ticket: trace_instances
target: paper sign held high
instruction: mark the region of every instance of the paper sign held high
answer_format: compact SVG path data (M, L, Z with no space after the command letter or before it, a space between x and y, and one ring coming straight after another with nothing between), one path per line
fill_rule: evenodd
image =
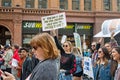
M48 16L42 17L42 27L43 31L48 31L53 29L57 29L66 27L66 18L65 13L61 13L57 14Z

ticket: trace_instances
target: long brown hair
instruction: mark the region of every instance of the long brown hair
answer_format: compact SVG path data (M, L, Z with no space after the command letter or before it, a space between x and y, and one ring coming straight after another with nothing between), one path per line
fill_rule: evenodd
M110 57L109 52L106 47L103 47L98 49L101 49L104 55L103 59L104 59L105 64L103 65L106 66L107 65L109 60L110 60ZM97 64L101 63L100 62L99 57L98 60Z
M114 76L115 75L115 71L116 71L118 65L117 61L113 60L113 59L112 57L111 64L111 75ZM120 56L120 47L113 47L113 49L115 49L118 53Z
M42 48L44 52L44 58L47 59L49 58L52 59L58 58L60 54L59 55L59 50L58 50L54 41L51 36L47 33L43 33L39 34L32 38L31 42L30 40L30 45L33 46L37 46Z

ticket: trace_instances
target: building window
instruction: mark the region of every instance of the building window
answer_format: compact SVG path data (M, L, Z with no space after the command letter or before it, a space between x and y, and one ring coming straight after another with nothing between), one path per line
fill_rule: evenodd
M26 0L26 8L34 8L34 0Z
M111 0L104 0L104 11L110 11L111 9Z
M80 1L78 0L72 0L72 10L79 10L80 8Z
M47 0L38 0L38 8L42 9L40 8L42 8L46 9L47 7Z
M2 6L7 7L11 7L11 0L2 0Z
M60 9L67 10L68 8L68 0L60 0Z
M84 0L84 10L87 11L91 11L91 7L93 7L91 5L92 1L90 0Z
M117 10L120 11L120 0L117 0Z

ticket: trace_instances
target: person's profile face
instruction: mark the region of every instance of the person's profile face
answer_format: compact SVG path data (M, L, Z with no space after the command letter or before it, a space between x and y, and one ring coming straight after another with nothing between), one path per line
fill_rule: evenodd
M44 60L44 52L42 48L38 46L34 46L33 49L34 54L36 58L40 60Z
M114 60L119 61L120 59L120 53L117 52L115 48L112 49L112 54L111 54Z
M91 44L91 49L94 50L96 49L96 44L94 43Z
M105 44L105 46L110 53L111 50L112 49L110 44Z
M101 48L98 50L98 58L103 58L104 56L104 54Z
M24 50L21 50L19 53L20 58L22 58L26 57L28 53Z

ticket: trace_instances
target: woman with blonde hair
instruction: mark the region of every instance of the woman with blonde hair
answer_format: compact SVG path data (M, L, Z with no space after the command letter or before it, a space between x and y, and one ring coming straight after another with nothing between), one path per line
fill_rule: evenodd
M54 38L55 42L57 46L60 51L61 56L60 61L60 69L59 80L72 80L72 76L76 70L76 61L75 57L72 53L72 49L73 49L72 45L70 41L66 41L61 45L63 46L60 45L56 35L55 30L52 31Z
M73 75L73 80L82 80L83 69L82 64L82 54L80 52L79 48L75 47L74 46L72 53L75 55L76 59L76 63L77 67L76 71Z

